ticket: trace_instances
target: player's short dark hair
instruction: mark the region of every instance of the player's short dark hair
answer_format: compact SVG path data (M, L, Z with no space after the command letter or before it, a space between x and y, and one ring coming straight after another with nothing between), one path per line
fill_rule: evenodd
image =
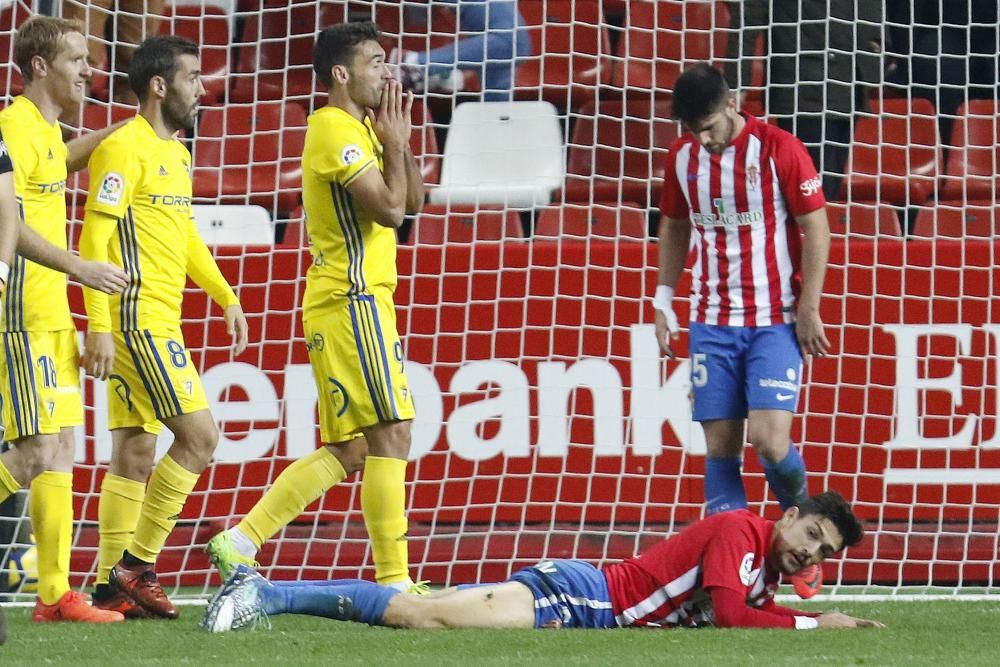
M841 495L834 491L829 491L813 496L798 504L799 516L818 514L829 519L842 535L844 542L843 547L856 545L864 537L864 528L861 522L854 514L851 507Z
M84 33L84 28L79 21L41 15L37 15L29 19L18 28L14 38L13 60L20 70L23 80L28 83L33 82L34 74L31 62L33 57L40 56L48 63L53 62L60 50L60 41L65 34L73 32Z
M356 47L360 44L367 41L379 41L381 34L376 24L370 21L342 23L326 28L319 34L314 48L313 61L313 68L318 80L328 89L333 85L331 70L334 65L348 66L354 56Z
M721 110L730 95L730 89L721 72L707 63L701 61L685 71L676 81L672 98L672 116L683 123L695 122Z
M154 76L163 77L168 83L172 81L178 68L177 59L179 55L199 55L199 47L188 39L172 35L163 35L149 38L143 41L133 55L129 68L128 75L129 85L141 103L148 97L149 84Z

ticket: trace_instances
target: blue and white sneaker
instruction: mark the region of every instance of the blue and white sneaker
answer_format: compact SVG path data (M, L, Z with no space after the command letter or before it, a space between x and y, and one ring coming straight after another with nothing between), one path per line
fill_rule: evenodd
M204 616L200 624L201 628L211 632L225 632L249 627L253 630L260 626L271 628L270 621L262 606L262 590L273 585L252 568L241 563L209 603Z

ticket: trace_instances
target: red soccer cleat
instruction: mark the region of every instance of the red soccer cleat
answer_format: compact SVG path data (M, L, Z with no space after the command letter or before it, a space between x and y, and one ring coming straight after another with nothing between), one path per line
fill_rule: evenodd
M143 608L153 616L172 620L178 618L179 612L167 597L158 581L152 565L144 563L133 567L126 566L123 561L119 561L111 570L109 580L112 590L122 593Z
M90 623L111 623L125 621L124 615L116 611L102 609L92 606L87 600L87 596L77 591L67 591L57 602L51 605L44 604L38 597L32 616L32 622L51 622L70 621Z
M803 599L809 599L813 597L821 590L823 577L822 568L818 565L811 565L790 576L791 583L796 594Z
M153 617L148 611L138 604L128 596L120 591L117 590L108 597L102 599L92 596L93 606L100 609L116 611L124 615L126 619L130 620L145 619Z

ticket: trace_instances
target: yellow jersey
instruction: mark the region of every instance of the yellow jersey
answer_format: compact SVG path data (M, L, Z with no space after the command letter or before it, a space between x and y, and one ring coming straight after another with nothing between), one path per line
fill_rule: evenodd
M14 167L14 188L23 221L56 247L67 249L67 224L65 194L68 152L58 123L48 124L34 103L20 95L0 115L0 128ZM67 275L16 256L10 273L3 310L2 327L4 331L56 331L74 328L67 296Z
M186 147L176 139L160 139L144 116L138 116L104 139L89 159L90 189L87 200L81 254L88 259L107 261L122 267L128 276L128 286L118 295L110 296L94 290L84 289L90 332L150 330L153 334L179 335L181 327L183 289L189 274L222 308L239 303L198 232L192 214L191 156Z
M383 169L382 149L369 120L359 121L341 108L327 106L309 116L302 160L303 199L313 265L308 269L303 306L303 318L307 320L331 314L337 300L361 294L370 294L373 288L380 287L393 291L397 283L395 230L380 225L354 201L347 189L348 185L369 169Z

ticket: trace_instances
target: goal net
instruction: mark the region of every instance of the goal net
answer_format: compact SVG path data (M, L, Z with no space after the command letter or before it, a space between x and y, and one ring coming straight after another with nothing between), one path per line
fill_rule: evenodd
M870 536L824 566L828 592L996 593L1000 507L1000 432L997 428L1000 345L997 244L997 19L975 15L976 2L942 3L937 16L784 17L767 2L518 0L517 30L502 28L503 2L356 2L243 0L122 2L111 12L91 5L88 25L95 68L86 107L66 124L92 130L135 113L121 76L130 55L128 36L175 32L199 43L207 92L196 128L184 138L193 152L197 222L248 313L252 344L234 359L218 311L199 290L189 289L184 304L184 338L199 367L222 436L213 465L204 473L158 563L161 579L180 593L206 594L219 582L202 550L209 537L244 516L285 466L319 446L316 397L299 318L305 271L310 263L301 205L299 164L307 115L327 102L311 71L316 31L339 21L375 18L384 32L384 47L405 63L430 51L435 66L410 65L418 90L411 144L428 184L430 204L401 230L396 301L410 387L417 409L407 482L412 576L442 584L498 580L542 558L581 558L600 563L633 555L703 515L704 435L690 417L688 361L665 361L654 340L650 299L656 284L655 230L666 148L683 130L669 118L673 83L686 65L705 59L727 72L743 110L812 135L834 192L828 211L833 237L821 312L836 354L810 363L792 438L801 445L812 493L832 488L847 497L867 523ZM267 544L258 558L266 575L278 578L372 577L371 558L360 510L360 482L354 476L328 493ZM88 378L83 381L87 424L77 432L73 582L91 587L96 569L98 492L110 453L105 386ZM11 57L13 30L38 6L0 1L0 81L7 103L22 87ZM30 546L24 503L13 500L1 519L0 566ZM749 447L743 471L751 510L775 519L781 513ZM85 171L67 183L71 245L77 240L88 181ZM826 85L809 85L816 63L830 67ZM83 313L78 286L70 287L75 312ZM780 51L798 28L797 48ZM67 0L63 12L90 4ZM827 128L848 127L838 140Z

